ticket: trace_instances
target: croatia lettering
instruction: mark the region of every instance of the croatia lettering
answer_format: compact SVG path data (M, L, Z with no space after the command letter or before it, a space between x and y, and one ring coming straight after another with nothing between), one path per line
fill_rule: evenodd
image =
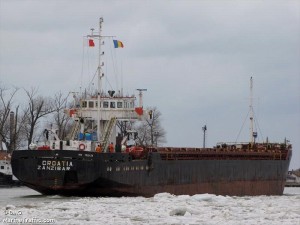
M42 160L37 166L37 170L61 171L69 171L73 169L74 169L74 163L72 161L62 160Z

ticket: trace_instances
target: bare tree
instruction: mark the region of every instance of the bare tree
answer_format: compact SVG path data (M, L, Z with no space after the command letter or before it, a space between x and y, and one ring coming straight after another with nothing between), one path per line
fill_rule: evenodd
M10 139L9 134L10 134L9 117L13 103L13 99L18 90L18 88L15 88L10 92L8 97L6 97L6 92L7 94L8 89L3 87L0 87L0 102L1 100L0 109L0 150L3 150L3 142L6 146L6 148L8 148L10 143Z
M0 87L0 97L1 101L0 108L0 150L3 150L3 143L9 152L11 152L16 149L19 149L24 146L24 138L26 137L24 131L24 126L27 116L28 111L25 110L20 112L20 105L14 106L13 101L17 92L19 91L19 88L14 87L12 90L2 87ZM7 98L6 94L8 91L9 94Z
M64 108L65 109L71 104L67 102L67 97L63 96L64 95L60 92L55 95L55 97L53 107L54 112L54 116L53 118L56 126L58 130L57 136L61 139L67 138L66 137L71 126L71 117L64 112Z
M126 133L126 131L128 128L128 121L117 121L117 123L116 124L120 131L120 132L122 135Z
M131 130L134 125L134 121L128 120L130 121L117 121L117 123L116 124L119 129L119 130L122 135L126 134L128 129Z
M53 102L51 98L46 98L39 95L37 95L37 88L31 88L31 90L30 91L26 90L25 91L28 98L28 106L26 110L24 111L28 111L26 121L25 128L27 136L28 145L33 142L32 141L34 136L34 133L37 127L39 120L40 119L51 113L55 111L53 108Z
M162 128L161 123L161 114L159 110L155 107L151 107L146 110L149 112L149 116L146 116L145 120L142 121L138 123L137 122L136 129L137 130L139 135L138 134L137 142L139 145L146 146L157 146L165 142L166 133L164 129Z

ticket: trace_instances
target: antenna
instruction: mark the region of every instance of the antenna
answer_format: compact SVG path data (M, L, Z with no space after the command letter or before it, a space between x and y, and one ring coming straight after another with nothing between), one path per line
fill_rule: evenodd
M252 146L254 142L255 144L255 140L257 136L257 132L254 132L254 119L253 102L253 79L251 75L250 82L250 103L249 107L250 113L250 142Z
M135 89L139 91L139 107L143 107L143 100L142 99L143 95L143 91L147 91L147 89Z
M202 126L203 134L203 148L207 147L206 146L205 143L206 139L205 141L206 137L206 133L207 127L206 124L203 128Z

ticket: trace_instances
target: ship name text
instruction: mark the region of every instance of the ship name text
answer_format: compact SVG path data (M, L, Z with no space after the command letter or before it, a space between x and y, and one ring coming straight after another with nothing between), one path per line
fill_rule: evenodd
M72 161L62 160L42 160L37 166L37 170L46 170L63 171L70 171L74 166L74 165Z

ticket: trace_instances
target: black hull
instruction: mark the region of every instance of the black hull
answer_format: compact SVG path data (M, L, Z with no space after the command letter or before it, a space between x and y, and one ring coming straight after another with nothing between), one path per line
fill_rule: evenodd
M0 173L0 186L9 186L13 185L14 181L13 183L12 175L8 175L6 174Z
M237 196L252 195L282 195L284 190L285 182L291 156L291 152L286 160L239 160L235 159L231 160L215 160L211 159L187 160L162 160L159 153L149 153L146 159L134 160L127 153L103 153L68 151L61 150L49 151L25 150L27 151L14 151L12 157L12 164L13 174L27 186L43 194L50 195L83 196L142 196L149 197L161 192L167 192L178 195L185 194L191 195L204 193L208 193L220 195L233 195Z

